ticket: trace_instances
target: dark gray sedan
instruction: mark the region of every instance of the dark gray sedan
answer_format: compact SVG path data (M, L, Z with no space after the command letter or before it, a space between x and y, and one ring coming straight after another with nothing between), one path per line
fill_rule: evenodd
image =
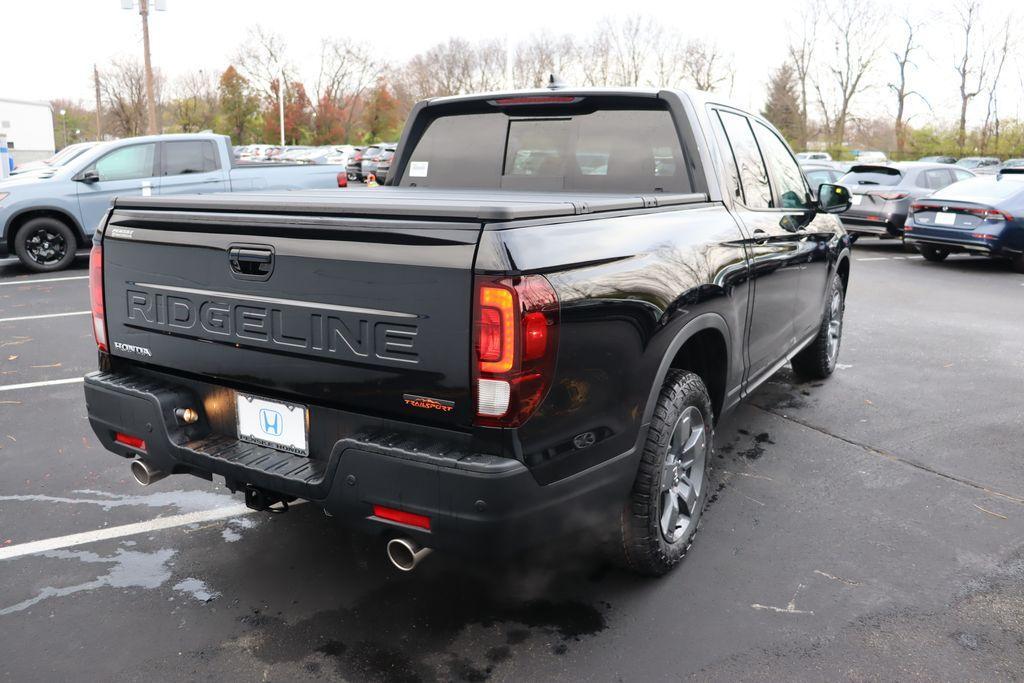
M974 177L973 173L964 169L944 164L912 162L878 165L855 165L837 182L851 191L851 208L840 216L847 231L853 234L875 235L885 239L902 237L910 205L916 200L927 196L956 182Z

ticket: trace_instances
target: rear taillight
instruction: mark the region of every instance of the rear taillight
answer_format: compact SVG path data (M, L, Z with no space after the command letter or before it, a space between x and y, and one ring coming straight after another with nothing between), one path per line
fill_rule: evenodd
M101 351L108 352L107 337L105 323L105 309L103 283L102 246L97 245L92 247L90 254L89 276L90 294L94 336L97 346Z
M909 197L908 193L903 192L881 191L869 191L868 194L878 197L884 200L900 200Z
M966 209L965 212L983 219L984 220L1004 221L1009 222L1013 221L1013 217L1007 213L996 209L988 208L982 208L978 209Z
M546 278L539 274L512 278L478 277L476 281L474 364L477 424L489 426L513 427L524 423L534 412L547 393L554 374L558 343L559 303L555 292Z
M340 188L346 188L348 180L347 179L347 171L342 171L337 174L337 186Z

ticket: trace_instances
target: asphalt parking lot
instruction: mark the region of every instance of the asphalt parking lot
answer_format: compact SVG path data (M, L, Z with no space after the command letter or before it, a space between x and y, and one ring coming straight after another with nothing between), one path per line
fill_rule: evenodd
M80 377L96 365L89 321L86 259L53 276L29 275L13 260L0 263L0 672L6 680L126 679L295 680L482 680L873 679L1020 679L1024 674L1024 405L1024 278L1000 263L954 255L944 264L930 264L890 243L862 239L856 246L839 371L825 384L798 384L785 370L718 427L713 499L690 558L663 580L637 580L583 548L563 547L509 566L478 565L436 554L410 575L400 575L386 564L383 547L350 537L308 504L282 516L250 513L216 483L176 476L144 489L131 480L126 462L102 450L86 422Z

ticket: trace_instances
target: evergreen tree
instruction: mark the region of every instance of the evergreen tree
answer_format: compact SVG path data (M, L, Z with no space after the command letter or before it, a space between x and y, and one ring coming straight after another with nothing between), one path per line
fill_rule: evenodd
M792 146L796 145L803 137L802 124L802 117L799 104L800 100L795 72L792 66L787 62L774 71L770 79L768 87L768 97L762 115L775 126Z

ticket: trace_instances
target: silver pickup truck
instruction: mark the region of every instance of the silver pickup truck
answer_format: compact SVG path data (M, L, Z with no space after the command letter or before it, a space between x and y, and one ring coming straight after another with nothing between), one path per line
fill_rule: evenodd
M182 134L131 138L99 144L64 166L15 176L0 182L0 258L14 253L29 270L40 272L61 270L71 264L78 249L88 245L95 230L114 197L186 194L247 191L339 188L348 184L344 165L274 164L239 163L233 160L229 137L212 134Z

